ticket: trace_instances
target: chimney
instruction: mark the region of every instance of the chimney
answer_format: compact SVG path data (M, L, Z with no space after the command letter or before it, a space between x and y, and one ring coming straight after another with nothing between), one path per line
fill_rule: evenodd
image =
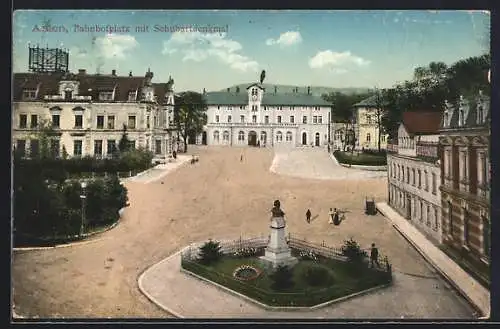
M130 77L134 76L132 75L132 71L129 72L129 77Z
M116 71L117 70L113 69L111 74L112 76L116 76Z
M86 69L79 69L78 72L79 75L85 75L86 73Z
M311 87L307 87L307 94L310 95L311 89Z

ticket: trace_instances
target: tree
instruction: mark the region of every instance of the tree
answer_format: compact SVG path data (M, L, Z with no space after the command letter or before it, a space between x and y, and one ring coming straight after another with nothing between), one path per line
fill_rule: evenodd
M30 138L33 139L38 140L39 149L37 155L31 155L32 158L37 157L41 159L55 158L56 154L52 148L51 142L56 134L56 132L53 128L52 122L49 120L41 120L38 124L36 131L30 133Z
M377 134L377 149L379 153L381 150L381 137L382 133L385 133L385 130L382 123L383 123L383 117L385 109L384 102L383 98L380 91L377 89L375 89L375 120L377 128L378 133Z
M260 77L260 83L262 84L264 82L266 75L266 71L264 70L262 70Z
M122 136L119 142L118 149L119 147L119 151L123 153L124 152L128 151L130 148L130 142L128 138L127 127L124 123L122 131Z
M209 241L199 248L199 262L205 265L210 265L217 261L222 257L222 253L220 243L216 241L209 240Z
M177 130L182 138L184 143L184 152L187 152L187 136L200 134L203 130L203 128L207 121L206 111L207 107L204 97L200 94L192 91L188 91L179 94L176 98L174 116L174 120L177 126Z

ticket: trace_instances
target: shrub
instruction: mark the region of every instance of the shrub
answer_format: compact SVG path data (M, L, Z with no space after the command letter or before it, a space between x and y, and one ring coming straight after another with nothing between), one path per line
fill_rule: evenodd
M255 256L260 252L259 248L251 247L242 247L244 248L239 248L234 254L235 257L242 258L254 257Z
M281 265L276 268L274 272L269 275L272 282L271 288L277 291L283 291L290 288L294 285L293 278L293 270L287 266L281 266Z
M362 263L367 256L368 258L367 252L361 249L358 243L352 238L351 239L344 241L344 244L341 249L343 255L348 258L348 261L354 263Z
M208 240L210 241L206 242L203 246L199 248L200 252L199 257L199 261L201 264L208 265L212 264L216 262L222 257L222 253L220 243L216 241Z
M312 266L305 269L302 274L302 277L307 284L314 287L330 285L333 281L333 278L330 273L329 270L321 266Z

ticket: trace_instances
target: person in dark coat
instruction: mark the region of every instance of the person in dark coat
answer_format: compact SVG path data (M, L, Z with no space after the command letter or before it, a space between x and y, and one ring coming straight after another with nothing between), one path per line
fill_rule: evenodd
M375 243L372 243L371 247L370 258L370 263L373 268L376 263L377 267L381 267L380 266L378 259L379 257L378 248L376 248Z
M307 223L310 223L311 219L311 212L309 208L306 213L306 219Z
M339 225L340 223L339 218L339 214L337 209L335 207L333 214L333 221L334 225Z

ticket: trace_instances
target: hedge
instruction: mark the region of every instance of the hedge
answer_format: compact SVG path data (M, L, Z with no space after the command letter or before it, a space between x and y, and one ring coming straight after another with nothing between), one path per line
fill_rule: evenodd
M386 156L380 155L365 154L361 153L359 155L356 153L353 154L344 152L339 151L335 151L333 154L339 163L344 164L358 165L367 166L383 166L387 165L387 160Z

